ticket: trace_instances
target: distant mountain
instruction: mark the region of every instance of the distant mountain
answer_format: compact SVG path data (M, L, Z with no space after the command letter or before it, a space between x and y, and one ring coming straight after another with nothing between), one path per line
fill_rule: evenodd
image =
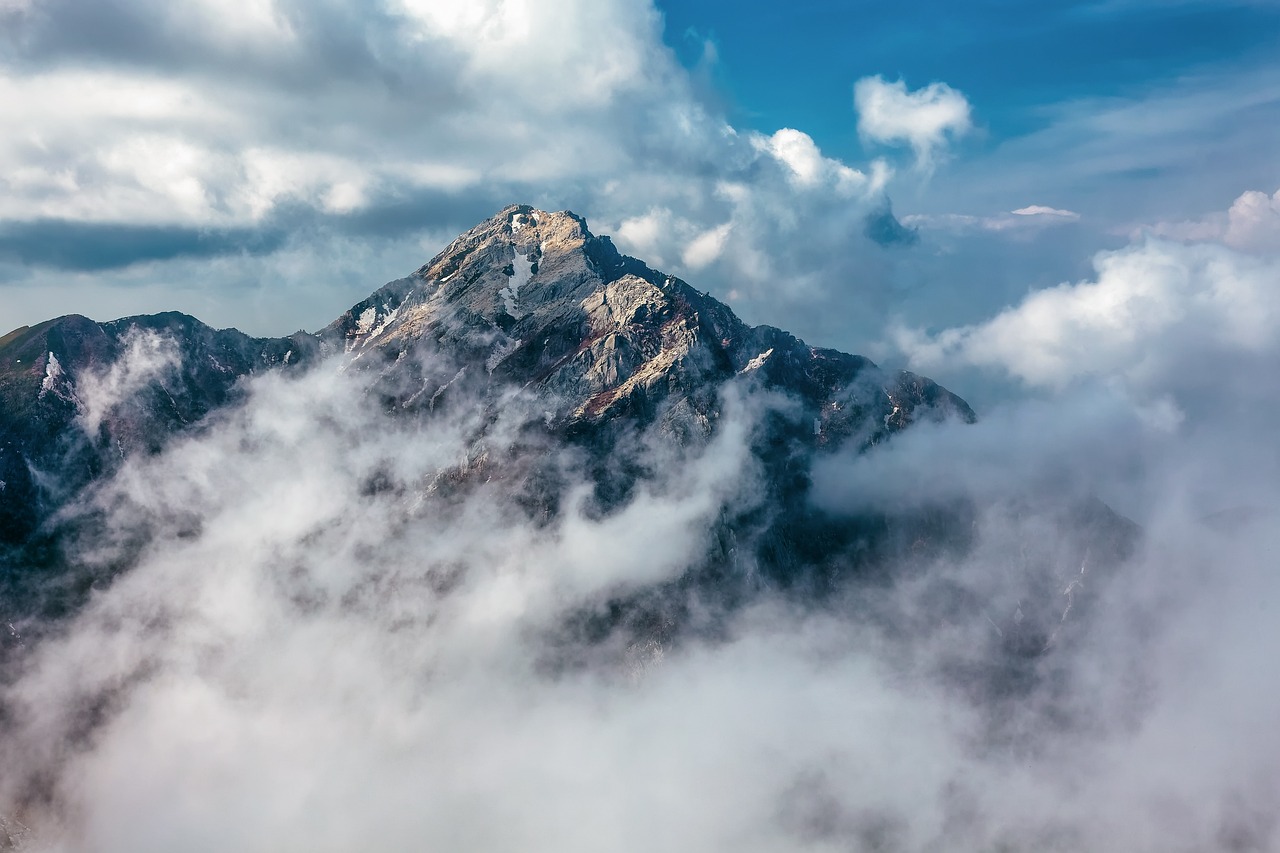
M91 482L113 471L121 459L133 453L159 451L170 437L236 398L237 384L244 376L305 360L320 348L314 337L303 333L280 339L254 339L235 330L214 330L190 316L171 312L98 323L75 314L12 331L0 338L0 548L27 544L57 509ZM125 361L132 347L136 358Z

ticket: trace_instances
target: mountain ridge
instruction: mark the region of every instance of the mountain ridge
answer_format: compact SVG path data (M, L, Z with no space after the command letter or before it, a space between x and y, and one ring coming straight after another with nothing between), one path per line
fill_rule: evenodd
M176 311L98 323L74 314L10 332L0 345L0 565L11 588L36 564L50 577L70 572L60 546L80 523L65 513L137 454L158 454L177 436L203 429L213 414L235 406L256 374L315 370L326 364L361 378L365 391L351 405L372 406L401 418L430 418L454 406L498 412L516 388L542 416L527 424L534 442L576 447L602 513L628 499L644 468L627 462L637 431L654 430L658 440L678 446L708 442L722 416L722 396L731 388L768 392L790 403L775 412L753 451L765 469L775 522L760 546L785 573L796 548L841 547L850 535L843 521L825 519L805 503L812 455L851 445L864 450L921 419L974 421L974 413L962 399L926 378L904 371L884 371L864 357L809 345L780 328L745 325L726 304L619 251L607 237L596 237L578 215L514 204L465 232L410 275L381 286L318 332L258 339L233 329L217 330ZM521 464L507 460L537 513L556 513L556 473L541 467L535 455ZM515 476L470 462L448 476L457 487L477 477ZM77 582L82 589L108 581L128 560Z

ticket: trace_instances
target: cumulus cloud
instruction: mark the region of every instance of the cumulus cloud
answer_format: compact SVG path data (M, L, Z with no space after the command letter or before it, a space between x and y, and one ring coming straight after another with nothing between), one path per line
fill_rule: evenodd
M1280 252L1280 190L1269 196L1264 192L1250 190L1238 197L1227 211L1208 215L1199 219L1176 222L1160 222L1140 228L1137 233L1146 233L1186 241L1219 241L1240 250L1255 252Z
M890 209L884 192L893 172L884 161L876 160L863 172L823 154L808 134L785 128L770 136L752 133L730 137L735 158L720 164L714 179L693 182L656 171L639 184L617 182L606 186L594 206L604 214L591 225L596 231L614 235L620 248L725 300L748 322L781 326L813 342L854 348L878 336L892 292L891 257L872 236L871 222L885 219L900 228ZM645 204L659 187L664 188L662 205Z
M600 232L616 231L629 249L677 274L697 272L706 289L752 295L764 317L776 303L813 302L813 260L752 271L772 287L739 287L725 264L739 245L776 257L821 258L864 230L862 218L881 206L890 171L880 160L861 170L823 153L809 136L793 128L765 134L733 128L661 40L661 17L649 2L494 2L465 4L412 2L303 4L264 1L214 21L208 4L117 0L94 7L54 0L15 17L0 70L0 90L13 124L26 130L0 140L0 274L24 323L58 313L68 270L84 273L76 298L107 306L105 319L138 309L176 308L262 335L323 324L384 281L413 269L453 235L515 200L584 214ZM355 255L335 276L302 274L306 251L331 256L342 245ZM341 296L300 305L304 286ZM146 304L135 287L169 294L164 305ZM860 239L848 253L875 252L875 245ZM799 281L795 288L775 286L779 278ZM728 222L734 236L713 239ZM242 286L227 286L227 268Z
M1273 284L1279 271L1273 259L1249 256L1212 242L1184 245L1149 239L1125 249L1097 256L1095 279L1035 291L988 321L929 334L904 328L896 332L897 345L922 369L950 363L997 370L1032 386L1060 389L1082 379L1106 377L1124 382L1135 393L1146 396L1174 393L1181 399L1204 401L1243 394L1269 399L1273 396L1261 379L1280 355L1275 345L1280 331L1280 304Z
M916 158L916 168L926 172L932 171L949 141L964 135L972 129L970 104L963 94L944 83L937 82L910 92L903 80L890 82L878 75L861 79L854 85L854 101L858 116L858 131L865 140L886 144L905 144L911 146Z

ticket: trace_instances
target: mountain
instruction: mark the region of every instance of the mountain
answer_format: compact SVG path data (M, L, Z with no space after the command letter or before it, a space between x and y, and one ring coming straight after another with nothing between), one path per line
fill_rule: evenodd
M463 496L483 483L501 482L537 524L560 517L572 478L592 484L588 512L602 518L626 505L655 474L653 464L678 464L714 441L732 399L751 399L759 413L749 449L761 479L754 502L721 507L704 560L667 586L621 596L566 630L579 639L606 635L622 626L641 645L688 619L691 588L730 607L761 586L828 599L855 577L879 584L910 565L971 545L977 509L962 502L917 511L877 510L850 513L818 508L810 499L812 466L830 453L868 450L920 421L975 421L973 410L955 394L911 372L883 370L864 357L812 346L775 327L745 325L728 307L684 282L620 253L607 237L593 236L582 217L517 205L468 230L417 271L378 289L319 332L265 339L209 327L186 315L169 313L97 323L74 314L0 337L0 619L15 629L75 611L89 593L129 567L150 533L136 530L131 545L95 562L83 559L84 542L108 537L109 515L92 497L128 461L160 452L178 437L199 434L244 399L250 376L336 370L357 384L350 406L373 408L398 422L413 423L466 415L476 420L474 453L422 486L376 477L362 487L369 495L399 488L407 505L427 494ZM1086 519L1071 542L1024 569L1043 578L1043 601L1018 603L1000 637L1035 656L1055 637L1064 607L1057 592L1086 562L1116 562L1134 538L1129 525L1102 505L1069 510ZM485 434L516 401L531 414L519 421L519 439L499 458L485 448ZM655 446L674 448L661 463L642 451ZM576 461L567 475L562 450Z
M743 375L803 402L815 446L852 440L872 444L920 417L975 417L965 402L928 380L906 372L885 373L865 358L813 347L774 327L747 327L722 303L617 251L607 237L594 237L581 217L513 205L467 232L414 274L378 289L317 334L268 339L250 337L233 329L215 330L184 314L166 313L98 323L74 314L10 332L0 342L0 545L27 544L60 506L131 453L159 451L168 438L236 399L242 378L265 371L295 369L328 354L343 353L356 369L379 369L385 405L404 410L433 408L449 390L517 385L533 389L554 406L548 425L570 434L622 417L641 423L660 418L667 429L707 434L716 416L718 390ZM430 352L430 360L405 358Z
M481 383L518 383L555 400L554 423L575 427L626 416L646 420L661 416L673 427L704 430L714 417L714 390L745 373L804 402L815 420L816 444L857 437L871 443L907 425L914 416L974 418L964 401L930 381L906 372L885 373L866 358L812 347L778 328L745 326L724 303L617 251L607 237L593 236L582 219L569 212L549 213L514 205L455 239L441 254L407 278L389 284L355 306L319 334L326 347L340 346L356 362L397 360L423 346L443 348Z

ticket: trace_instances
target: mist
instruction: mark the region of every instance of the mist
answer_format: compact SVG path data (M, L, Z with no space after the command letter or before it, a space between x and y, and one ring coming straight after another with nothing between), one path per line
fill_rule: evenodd
M24 851L552 849L559 850L1274 850L1280 810L1280 735L1273 724L1280 686L1266 657L1276 643L1276 455L1270 435L1270 396L1211 378L1265 370L1270 349L1215 343L1202 370L1088 376L987 411L977 424L921 421L882 445L823 453L814 464L811 512L833 515L959 513L958 541L897 551L886 575L844 577L819 597L758 576L750 556L758 526L725 531L725 520L772 512L753 442L788 402L742 380L727 391L705 436L640 431L621 444L616 465L642 473L621 499L602 502L580 450L553 439L544 402L515 387L485 399L457 396L420 418L382 409L375 373L334 358L302 374L271 373L248 380L242 401L152 456L136 456L65 514L99 518L71 546L78 564L132 564L78 613L11 656L0 698L0 842ZM136 338L122 362L95 379L84 428L176 357L162 339ZM723 600L714 585L682 583L718 553L732 569ZM1206 429L1223 400L1196 390L1235 395L1226 441ZM454 367L424 357L423 372L449 376Z

